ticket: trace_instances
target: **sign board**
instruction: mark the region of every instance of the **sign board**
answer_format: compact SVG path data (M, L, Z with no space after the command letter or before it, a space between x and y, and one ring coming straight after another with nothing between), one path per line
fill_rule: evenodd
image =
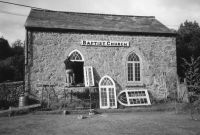
M84 69L84 74L85 86L87 87L94 86L94 81L93 68L90 66L85 66Z
M83 46L99 46L114 47L129 47L129 45L130 47L129 42L117 41L95 41L87 40L83 40L81 44Z

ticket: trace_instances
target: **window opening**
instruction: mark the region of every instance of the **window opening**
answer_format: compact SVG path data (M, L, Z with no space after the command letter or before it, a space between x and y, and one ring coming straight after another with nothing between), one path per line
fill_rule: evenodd
M84 84L83 85L84 81L84 71L83 73L84 60L82 54L77 50L72 51L69 55L70 57L70 59L73 63L73 69L75 77L75 85L78 86L83 86Z
M138 56L134 53L133 52L128 56L127 63L127 70L128 74L127 72L128 76L127 75L128 79L128 82L140 82L141 80L141 71L140 71L141 69L140 60Z

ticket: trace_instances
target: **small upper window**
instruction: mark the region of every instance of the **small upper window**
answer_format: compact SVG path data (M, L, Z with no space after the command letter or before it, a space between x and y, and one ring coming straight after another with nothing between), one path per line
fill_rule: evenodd
M72 51L69 55L70 57L71 62L72 61L84 61L82 56L80 52L77 50Z
M128 82L140 82L141 80L141 63L139 57L133 52L131 53L130 53L127 59L127 73L128 77L127 75L128 79L127 77Z

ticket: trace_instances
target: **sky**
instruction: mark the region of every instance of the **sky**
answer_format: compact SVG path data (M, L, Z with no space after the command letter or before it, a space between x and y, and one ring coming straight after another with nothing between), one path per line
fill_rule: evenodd
M50 10L63 11L76 12L95 13L116 14L123 15L150 16L154 16L162 23L171 29L178 29L181 23L184 23L186 20L191 21L197 21L200 25L200 0L1 0L3 1L26 5ZM4 36L3 37L8 40L10 44L11 44L18 39L25 41L25 30L24 25L28 15L30 11L30 8L28 8L17 6L6 4L0 2L0 37Z

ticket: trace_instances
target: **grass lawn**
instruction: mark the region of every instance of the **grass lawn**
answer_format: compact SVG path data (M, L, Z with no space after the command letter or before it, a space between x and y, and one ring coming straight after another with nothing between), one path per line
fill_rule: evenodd
M195 121L191 119L189 115L181 114L176 114L173 112L133 112L131 113L106 113L85 118L86 119L77 119L78 115L35 115L31 114L27 115L11 117L0 117L0 135L200 135L200 121Z

